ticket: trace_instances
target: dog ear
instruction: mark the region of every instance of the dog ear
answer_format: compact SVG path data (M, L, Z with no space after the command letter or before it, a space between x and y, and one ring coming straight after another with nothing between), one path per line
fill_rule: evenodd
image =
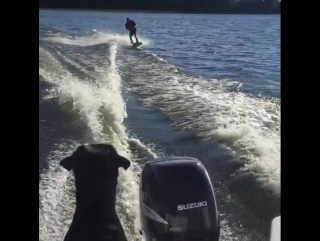
M66 170L71 171L71 170L74 166L75 159L73 155L65 158L61 161L60 160L60 165L66 169Z
M82 145L78 147L76 151L74 151L72 155L65 158L61 161L60 160L60 165L64 167L65 169L69 171L73 168L74 168L76 157L82 154L83 154L84 150L84 145Z
M120 167L122 167L126 170L130 167L131 163L128 159L122 156L118 155L118 160L117 160L119 168Z

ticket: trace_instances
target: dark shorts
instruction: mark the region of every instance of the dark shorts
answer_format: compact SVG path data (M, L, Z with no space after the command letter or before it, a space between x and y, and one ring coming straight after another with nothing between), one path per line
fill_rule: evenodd
M135 33L136 35L137 29L134 29L130 31L130 36L133 36Z

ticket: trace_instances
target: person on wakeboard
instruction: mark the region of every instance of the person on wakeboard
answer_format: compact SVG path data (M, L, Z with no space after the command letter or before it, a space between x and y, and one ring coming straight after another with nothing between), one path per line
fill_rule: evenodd
M132 38L132 36L134 36L136 40L136 43L138 43L138 39L136 35L137 30L136 25L136 23L132 20L128 18L127 17L127 21L125 25L126 29L130 31L129 36L131 43L134 44Z

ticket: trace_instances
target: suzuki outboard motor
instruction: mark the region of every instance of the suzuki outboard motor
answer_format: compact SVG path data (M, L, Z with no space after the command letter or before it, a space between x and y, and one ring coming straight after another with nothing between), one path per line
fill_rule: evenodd
M161 159L146 163L142 171L140 185L140 205L141 231L146 241L218 241L220 233L220 222L213 188L207 172L205 168L199 160L187 157L175 157L173 158Z

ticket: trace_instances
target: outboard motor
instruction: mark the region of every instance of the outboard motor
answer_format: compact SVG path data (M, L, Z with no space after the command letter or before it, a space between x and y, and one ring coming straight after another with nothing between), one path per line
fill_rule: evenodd
M141 232L146 241L218 241L220 234L220 222L213 188L207 172L204 166L199 160L188 157L174 157L161 159L146 163L142 171L140 183L140 206Z

